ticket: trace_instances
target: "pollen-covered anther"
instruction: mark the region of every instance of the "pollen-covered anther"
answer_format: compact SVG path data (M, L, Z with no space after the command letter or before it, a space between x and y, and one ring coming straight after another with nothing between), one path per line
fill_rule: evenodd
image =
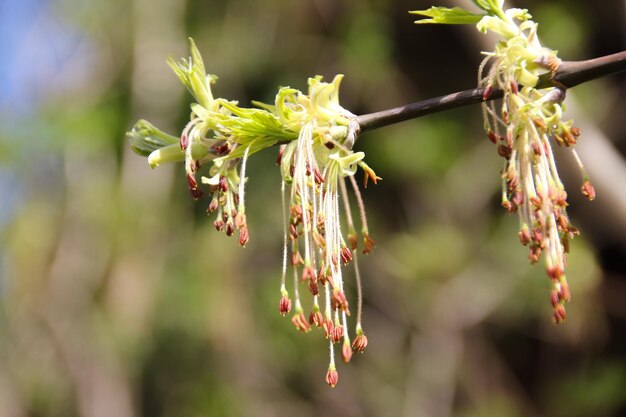
M292 266L304 265L304 260L301 255L299 251L295 251L297 252L292 253L291 258L291 262Z
M366 336L361 331L361 334L357 334L356 338L353 340L352 344L352 348L356 351L363 352L367 346L368 342L368 340Z
M302 282L304 282L308 280L316 280L316 272L314 268L310 265L308 265L303 268L303 270L301 278Z
M344 335L344 329L343 325L334 325L334 326L331 333L331 341L334 343L339 343L342 339Z
M311 328L303 312L301 311L297 311L292 317L291 321L292 321L297 330L304 332L309 332Z
M491 85L489 85L485 87L483 91L483 97L482 95L483 101L486 101L491 95L493 91L493 86Z
M347 241L350 248L350 249L355 250L357 249L358 245L358 240L355 234L351 233L350 232L347 236Z
M540 245L536 243L530 247L528 257L531 264L536 264L539 260L541 256L542 250Z
M313 278L310 278L308 284L308 288L312 295L316 296L319 295L319 287L317 279Z
M239 243L243 248L248 243L249 239L249 231L247 225L244 224L239 230Z
M339 377L338 373L335 368L334 366L330 366L327 372L326 377L325 379L328 384L330 387L334 387L337 385Z
M375 246L375 242L368 233L364 233L363 239L364 247L364 248L362 252L363 254L367 254L371 252Z
M509 214L512 213L516 212L518 206L511 201L507 199L504 199L501 204L502 206Z
M518 189L517 189L513 192L511 200L514 205L519 206L524 202L524 195L522 190Z
M518 174L514 172L510 174L507 171L507 178L508 176L507 183L507 189L512 192L516 191L519 185L519 176Z
M219 206L219 202L217 198L213 198L210 203L207 209L207 212L212 212L216 211Z
M280 299L279 302L279 311L282 316L284 316L290 312L292 307L292 302L288 295L287 294L283 294Z
M284 155L286 147L284 144L279 146L278 157L277 155L276 165L279 166L281 165L282 159Z
M198 188L193 188L195 189L190 189L190 193L192 198L195 200L197 200L203 197L204 195L204 193Z
M530 231L527 225L523 224L520 229L518 235L521 244L525 246L526 246L531 242L531 238Z
M183 151L187 149L189 142L188 137L186 133L183 133L180 137L179 143L180 147Z
M327 269L323 267L320 267L320 269L318 272L318 280L321 285L325 285L329 283L330 287L334 288L334 281L332 277Z
M324 178L321 173L317 167L315 167L314 170L314 177L315 181L317 184L321 184L324 183Z
M536 141L533 141L530 145L534 155L539 156L541 156L543 153L543 149L540 143Z
M589 201L593 201L595 199L596 195L595 189L588 179L583 184L581 188L582 193Z
M350 263L352 260L352 253L350 249L346 246L341 247L341 254L340 252L342 262L346 265Z
M212 146L211 148L216 156L219 156L227 154L231 151L231 149L228 143L224 142L222 143L218 143Z
M319 248L324 250L326 247L326 242L325 240L320 233L315 230L312 233L312 237L315 243Z
M518 94L518 92L519 92L517 83L513 80L511 80L510 83L510 89L513 94Z
M220 176L218 186L219 190L225 193L228 191L228 182L225 176Z
M562 303L560 303L555 306L554 305L553 314L553 321L556 325L557 324L564 322L566 319L566 312L565 308Z
M224 225L225 225L224 221L220 219L218 219L214 221L213 224L217 231L221 231L224 229Z
M290 240L294 240L298 239L298 235L299 235L296 227L294 224L290 224L289 229L289 236Z
M565 302L569 302L571 298L571 293L569 285L564 276L560 279L559 285L560 283L560 288L558 292L559 298L560 300Z
M497 142L498 137L497 137L496 133L491 130L490 129L487 133L487 136L490 141L494 144L498 143Z
M511 146L505 144L501 144L497 146L497 151L500 156L507 160L511 157L512 150Z
M378 181L382 179L382 178L377 176L373 169L372 169L368 166L366 164L362 164L361 166L364 171L364 187L367 188L368 182L371 179L374 184L376 185Z
M556 216L559 230L564 232L568 232L569 221L566 215L562 214L558 214L560 215Z
M186 178L191 195L193 199L198 199L202 197L203 195L202 191L198 188L198 184L195 177L191 172L187 172Z
M565 140L562 136L555 132L553 136L557 144L557 145L561 146L565 145Z
M556 290L552 290L550 294L550 301L553 308L557 308L556 307L560 302L559 292Z
M317 327L323 327L324 321L323 315L322 314L319 309L320 308L314 308L311 312L309 316L309 324L314 325Z
M246 217L245 213L244 213L240 211L235 216L235 226L239 229L247 225Z
M545 122L540 118L539 117L535 117L532 121L537 128L541 130L545 130L547 126Z
M332 292L331 301L331 307L337 310L346 312L346 314L350 315L349 308L348 310L349 304L346 297L344 292L337 288L334 288Z
M529 201L531 202L535 209L535 210L539 210L542 206L542 200L541 196L535 195L529 197Z
M327 339L331 337L333 332L334 326L334 324L331 318L327 316L328 317L325 317L322 325L323 331L324 329L325 336Z
M554 281L558 281L564 274L564 272L562 268L557 266L546 267L546 272L548 276L549 277Z
M564 189L560 189L557 193L554 203L559 206L564 208L568 205L567 200L567 193Z
M565 140L565 145L568 146L572 146L576 144L577 142L577 136L573 135L571 129L563 129L563 133Z
M349 340L345 337L344 340L342 347L342 359L345 363L349 363L351 359L352 355L352 348L351 348Z

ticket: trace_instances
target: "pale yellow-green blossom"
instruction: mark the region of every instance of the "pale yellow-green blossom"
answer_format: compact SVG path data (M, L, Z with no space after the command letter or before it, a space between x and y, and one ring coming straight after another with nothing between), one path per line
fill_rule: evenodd
M357 240L344 180L348 179L357 196L365 254L372 250L374 243L369 234L361 197L354 176L359 165L365 171L365 178L376 182L379 178L364 161L364 153L351 150L359 131L354 115L339 104L339 88L343 75L337 75L332 82L324 82L320 76L309 78L307 93L285 86L278 90L273 105L255 102L256 108L241 108L237 102L213 96L212 87L218 77L207 73L196 45L190 39L191 57L177 61L171 58L167 62L197 102L191 104L190 119L178 138L164 133L145 121L139 121L127 135L133 150L141 156L147 156L152 169L164 163L184 161L187 184L194 199L202 198L207 190L210 195L209 213L216 212L214 226L229 236L239 230L239 243L244 247L249 240L245 202L246 167L248 158L257 152L280 144L280 171L282 178L284 225L283 271L280 288L279 312L284 315L291 311L292 303L285 278L289 262L295 279L291 290L295 299L295 314L291 320L298 330L309 331L313 325L322 328L329 341L333 374L328 383L332 386L338 381L334 361L333 344L343 340L342 358L347 361L352 357L347 321L349 303L345 295L342 265L354 260L358 290L355 350L362 351L368 343L362 329L360 279L356 262ZM305 284L312 296L310 316L306 318L299 287ZM348 234L345 238L341 228L343 214L347 218ZM322 291L324 295L324 316L317 297Z
M569 241L579 231L571 225L566 211L567 194L559 177L551 147L551 141L570 148L581 169L583 177L582 193L592 200L596 195L580 160L572 148L580 133L571 120L563 120L565 89L559 86L539 88L539 79L552 76L561 63L556 52L542 45L537 34L538 25L526 9L503 9L504 1L488 0L473 0L482 11L476 13L457 8L434 7L430 9L412 12L429 18L417 23L475 24L482 33L493 32L501 37L494 50L482 53L487 56L479 68L478 85L484 89L482 109L485 129L489 138L497 147L498 152L505 160L502 172L502 204L510 213L517 212L520 220L519 238L521 243L529 247L529 260L535 264L543 254L547 274L554 285L550 298L553 308L553 318L556 323L565 320L564 303L570 300L570 293L565 274L566 254L569 250ZM495 89L503 91L503 98L499 106L488 100Z

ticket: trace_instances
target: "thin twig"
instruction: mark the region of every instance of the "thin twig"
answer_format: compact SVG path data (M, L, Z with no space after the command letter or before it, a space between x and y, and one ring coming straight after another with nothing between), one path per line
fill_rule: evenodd
M413 103L403 106L368 114L357 116L355 120L363 132L371 130L434 113L450 109L483 102L483 88L475 88ZM616 73L626 71L626 50L618 53L584 61L563 61L554 75L548 74L540 77L537 87L541 88L556 87L563 87L570 88L585 82ZM503 90L495 89L486 100L493 100L502 98Z

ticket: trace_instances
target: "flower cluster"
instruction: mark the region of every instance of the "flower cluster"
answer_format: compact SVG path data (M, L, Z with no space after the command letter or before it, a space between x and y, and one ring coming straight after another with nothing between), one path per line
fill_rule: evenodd
M191 40L191 58L177 62L170 58L169 64L197 101L191 105L190 120L178 138L165 133L141 119L127 135L133 150L140 155L147 156L151 168L166 162L184 161L187 183L192 197L197 200L204 196L203 184L210 195L207 213L216 213L214 227L230 236L239 230L239 243L244 247L249 240L244 197L247 159L256 152L280 143L278 163L282 178L282 194L284 221L283 267L280 288L279 312L284 316L294 310L291 321L298 330L306 332L318 326L329 341L330 359L326 380L330 386L336 385L338 378L334 357L334 344L342 343L341 355L345 363L350 360L353 350L362 352L368 343L361 322L362 296L357 256L358 238L352 217L346 181L354 193L361 219L362 253L373 250L374 242L369 235L363 202L354 176L358 166L365 172L365 186L370 179L375 183L380 179L363 160L365 154L351 150L359 131L354 115L339 104L338 92L342 76L338 75L331 83L323 82L321 77L310 78L308 95L287 86L279 89L274 104L255 103L259 108L241 108L236 102L214 97L211 88L217 77L206 74L202 59L195 45ZM355 337L351 343L347 323L351 310L345 291L342 267L353 262L357 293ZM299 287L306 287L312 298L310 314L306 317ZM293 273L292 300L285 281L289 264ZM208 164L208 174L197 181L197 173ZM342 209L348 234L342 233Z
M361 324L361 310L362 298L357 256L358 239L352 217L345 179L348 179L357 199L362 227L363 253L369 253L375 245L369 234L362 200L354 176L358 165L364 170L366 182L369 178L375 182L380 178L363 162L364 153L350 150L358 128L351 120L352 115L338 104L338 91L341 77L337 76L332 83L323 83L320 78L309 79L309 96L293 90L276 106L285 126L299 126L299 133L297 140L281 146L278 162L282 172L283 210L285 220L283 269L279 310L283 316L291 312L292 303L286 284L287 266L291 265L293 276L294 313L291 320L298 330L309 332L312 327L319 327L329 341L330 363L327 378L328 385L335 386L338 378L334 360L334 343L342 343L341 356L346 363L351 359L352 350L363 351L368 343ZM345 294L342 266L354 262L358 298L356 328L356 337L351 344L346 317L350 315L349 303ZM300 283L305 283L312 298L312 308L307 318L304 312L298 288ZM340 199L344 210L348 232L345 238L341 230ZM320 296L324 299L323 310L320 306Z
M567 194L557 172L550 139L570 149L581 170L583 178L582 193L590 200L595 199L595 191L583 166L573 147L581 133L571 120L563 121L565 87L549 86L542 88L541 77L552 77L561 63L554 51L542 46L537 35L537 25L525 9L502 9L504 0L477 0L473 2L486 13L477 14L461 9L434 8L416 12L431 18L420 23L474 23L481 32L493 32L501 37L493 52L488 52L479 69L478 83L483 89L483 118L487 136L497 147L498 154L505 160L502 172L502 205L509 213L518 212L520 224L519 237L521 243L529 248L529 260L535 264L543 254L547 274L552 283L551 299L554 323L561 323L566 317L564 305L570 298L570 290L565 276L566 254L569 250L569 240L579 233L571 223L566 212ZM502 90L503 97L499 107L487 100L495 90Z

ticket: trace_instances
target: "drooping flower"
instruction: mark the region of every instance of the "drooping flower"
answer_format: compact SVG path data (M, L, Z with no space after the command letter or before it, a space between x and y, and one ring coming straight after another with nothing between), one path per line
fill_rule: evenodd
M493 52L484 52L486 57L479 67L478 84L484 90L482 106L485 130L489 139L496 145L498 154L505 160L502 172L502 206L510 213L518 213L520 223L519 238L521 243L529 248L529 260L535 264L543 254L547 274L553 285L550 298L553 308L554 323L561 323L566 317L564 305L571 297L565 273L566 255L569 250L569 242L579 231L571 225L566 211L567 195L556 168L551 142L570 149L581 170L583 179L582 192L589 200L595 199L595 192L581 161L573 148L580 134L579 129L573 126L573 122L563 120L565 89L561 86L545 86L540 83L541 77L550 78L557 70L561 62L555 51L542 46L537 35L537 25L525 9L503 9L503 0L473 0L485 13L476 14L459 8L434 7L428 10L413 12L431 18L417 23L474 23L481 32L493 32L501 37ZM504 93L498 108L493 101L486 101L497 88Z
M279 313L284 316L294 310L291 320L296 329L308 333L314 326L322 329L329 342L330 360L327 382L333 387L339 379L334 363L334 344L343 340L342 357L347 363L352 351L347 318L351 314L349 302L345 292L342 267L353 262L358 292L356 330L362 335L361 319L362 297L357 255L358 240L351 213L345 180L349 181L354 191L359 209L364 253L369 253L375 244L369 234L363 202L354 175L358 166L364 170L366 184L369 179L375 183L380 179L363 160L365 154L351 150L359 131L355 116L339 104L338 91L342 76L338 75L331 83L323 82L321 77L310 78L308 95L289 87L279 89L273 105L254 102L259 108L242 108L236 102L214 97L211 87L218 77L206 73L202 59L194 43L191 39L191 57L177 62L171 58L167 62L197 101L191 105L190 120L178 138L162 132L147 122L139 121L128 135L133 151L147 157L152 168L166 162L184 161L186 179L192 198L197 199L209 194L208 214L215 213L214 227L229 236L239 231L239 244L244 247L250 239L245 208L246 161L254 153L280 143L278 164L282 178L284 229L283 267L280 288ZM311 311L307 320L299 288L306 287L312 298ZM293 273L293 302L287 289L286 276L289 262ZM340 227L344 215L349 233L345 236ZM197 179L200 170L209 165L207 175ZM358 343L356 349L362 351L366 344ZM344 213L339 208L342 200Z
M282 90L273 109L285 125L299 132L297 140L281 146L279 153L279 163L283 180L284 245L281 293L285 290L285 282L289 262L293 273L293 288L296 306L301 305L300 286L306 286L312 298L312 307L309 324L322 328L329 344L331 358L330 385L335 386L337 372L334 365L334 343L342 342L342 357L345 362L350 361L352 351L346 318L351 314L349 302L345 293L343 265L353 262L357 285L357 329L361 327L362 298L357 256L357 241L345 179L349 181L355 194L360 211L365 252L369 252L375 244L369 235L362 199L354 175L358 166L362 167L367 178L377 181L378 177L363 161L364 153L351 150L356 133L351 113L341 107L338 102L338 92L341 76L337 76L332 83L325 83L318 77L309 79L309 94L305 95L295 90ZM348 228L348 235L342 232L342 207ZM302 324L298 320L294 325L301 330ZM323 314L319 301L323 297Z

